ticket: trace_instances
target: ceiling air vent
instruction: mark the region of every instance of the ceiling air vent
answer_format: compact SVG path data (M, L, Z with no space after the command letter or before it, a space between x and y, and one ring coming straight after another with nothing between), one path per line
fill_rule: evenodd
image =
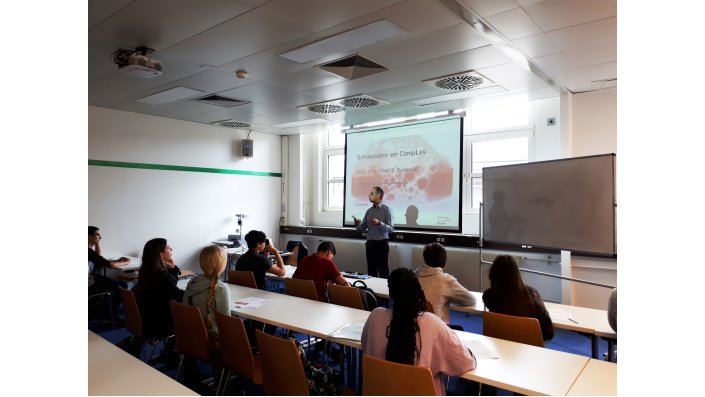
M242 100L213 94L192 100L194 101L211 105L223 107L231 107L251 103L248 101Z
M488 79L482 75L474 71L469 71L460 73L441 77L429 80L423 81L424 83L444 90L457 92L458 91L465 91L479 88L483 88L495 85L494 82Z
M312 112L328 114L329 113L336 113L344 111L344 107L339 105L326 103L321 104L316 104L305 106L305 108Z
M613 88L617 86L617 79L615 78L613 79L609 79L593 81L591 82L595 88L600 89Z
M336 113L344 111L351 108L368 108L386 104L390 104L388 102L375 98L365 94L361 94L359 95L352 96L315 104L300 106L299 109L306 109L313 112L320 113Z
M324 64L317 66L320 68L344 78L351 80L367 76L389 70L389 69L373 61L358 55L355 55L340 59Z
M231 120L225 120L213 122L211 124L229 128L242 129L246 129L252 127L252 125L248 123L243 122L230 119Z
M347 108L365 108L377 106L381 104L388 104L388 103L364 94L361 95L350 97L339 100L339 103Z

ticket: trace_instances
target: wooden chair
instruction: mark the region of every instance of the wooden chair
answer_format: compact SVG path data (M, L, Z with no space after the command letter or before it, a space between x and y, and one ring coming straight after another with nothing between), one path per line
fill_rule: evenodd
M435 314L435 309L434 311L433 303L431 301L427 300L426 303L426 310L427 312Z
M430 368L401 364L392 362L366 355L363 355L362 364L362 395L389 395L393 396L402 395L422 395L429 396L436 395L433 377Z
M294 341L290 339L285 339L269 335L259 330L256 330L256 336L262 362L263 384L264 390L266 395L309 395L308 383L301 360L298 349Z
M175 335L171 335L161 338L144 338L141 317L134 293L130 290L119 287L119 291L124 308L125 316L125 327L132 335L132 339L137 338L143 342L152 346L151 352L145 361L148 362L154 358L154 351L157 345L162 341L166 346L166 341ZM144 344L140 351L140 359L142 359L144 348Z
M92 307L98 312L98 316L99 320L102 314L105 309L107 301L107 306L109 313L110 322L114 322L114 314L112 310L112 295L110 291L105 291L88 296L88 300L89 316L90 316ZM89 322L91 321L91 317L89 317Z
M347 286L342 286L334 284L330 284L328 288L330 303L357 309L364 310L364 306L358 288Z
M223 366L223 376L221 376L222 386L217 387L224 394L230 374L233 372L238 375L257 385L263 385L263 380L262 365L260 356L253 354L247 334L244 323L242 319L221 313L216 311L216 319L220 339L221 362ZM228 374L224 373L226 369Z
M536 346L540 347L544 346L542 334L539 321L535 318L527 317L514 316L486 311L483 314L483 335L512 341Z
M228 270L227 281L230 285L231 284L257 289L257 287L253 272L249 271Z
M284 281L285 286L287 295L295 296L297 297L314 300L318 300L318 295L314 284L312 280L306 280L289 278L285 278Z
M211 358L208 333L199 308L195 306L188 305L171 301L170 308L174 324L176 343L176 351L182 355L176 375L175 379L178 380L185 356L209 363L211 363Z
M291 265L295 266L298 264L299 246L300 245L295 245L291 250L292 254L286 257L285 256L284 264L287 265Z

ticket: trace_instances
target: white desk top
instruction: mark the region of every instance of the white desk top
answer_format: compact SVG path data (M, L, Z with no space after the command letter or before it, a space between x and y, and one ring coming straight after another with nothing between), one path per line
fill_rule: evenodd
M610 395L617 396L617 364L605 361L590 359L566 395Z
M112 344L89 330L88 335L88 395L199 395L191 390Z
M487 348L496 354L500 358L492 359L478 359L477 368L462 375L465 378L527 395L565 395L589 360L587 357L489 337L477 334L455 331L460 339L467 347L469 341L479 341Z
M270 300L257 309L236 308L231 305L231 312L240 316L271 324L318 337L327 338L329 334L344 325L351 322L365 322L370 313L365 311L286 295L273 292L228 284L231 300L235 301L249 297L268 299Z
M615 332L609 324L607 317L605 316L598 324L595 330L595 335L606 338L611 339L617 340L617 332Z
M129 263L123 266L119 266L118 269L125 271L130 271L137 270L140 268L141 264L141 258L137 257L128 256L124 256L129 259L130 259ZM120 256L113 258L109 259L111 260L116 260L120 258Z

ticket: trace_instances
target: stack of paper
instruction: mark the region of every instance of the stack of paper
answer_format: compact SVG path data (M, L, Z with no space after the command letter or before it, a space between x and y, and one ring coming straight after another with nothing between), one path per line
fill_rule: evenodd
M253 297L249 297L235 301L232 305L232 307L237 308L242 308L255 309L260 307L264 304L270 300L268 299L259 298Z
M344 339L354 340L357 341L361 341L361 337L364 326L364 322L355 322L346 324L334 331L329 334L329 336Z

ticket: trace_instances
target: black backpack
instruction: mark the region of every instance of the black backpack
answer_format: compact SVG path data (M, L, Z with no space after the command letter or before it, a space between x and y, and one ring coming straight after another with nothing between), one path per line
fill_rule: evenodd
M353 282L352 286L356 287L359 289L365 310L371 311L379 306L379 302L373 290L367 286L365 282L361 280L357 280Z

